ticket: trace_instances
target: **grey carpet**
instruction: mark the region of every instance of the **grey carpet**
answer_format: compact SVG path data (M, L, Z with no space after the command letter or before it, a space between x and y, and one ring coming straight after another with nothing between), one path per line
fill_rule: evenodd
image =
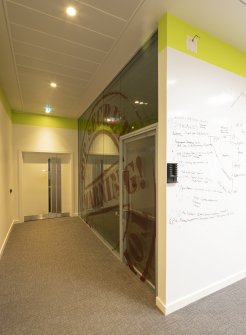
M149 289L101 243L84 223L79 218L62 218L60 219L46 220L15 225L12 231L0 264L0 335L7 335L23 334L28 335L71 335L83 334L90 335L128 335L132 334L201 335L209 334L218 335L246 335L246 279L166 317L161 314L155 306L155 300L153 292Z

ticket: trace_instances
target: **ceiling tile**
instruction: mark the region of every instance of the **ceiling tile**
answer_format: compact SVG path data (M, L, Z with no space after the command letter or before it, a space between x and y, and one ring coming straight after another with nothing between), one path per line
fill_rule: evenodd
M41 83L28 83L21 81L20 82L22 86L22 94L24 94L30 92L29 95L35 96L36 92L40 92L36 95L42 100L44 104L45 100L51 96L53 96L60 101L64 101L68 100L75 101L79 102L81 97L81 89L75 89L67 88L62 86L58 86L55 90L53 89L48 85L45 86Z
M41 92L47 90L51 91L55 89L50 87L50 81L46 80L48 79L41 75L30 75L21 73L19 77L20 84L23 89L35 89ZM83 91L83 87L79 87L71 84L65 81L57 83L57 85L58 85L55 92L61 96L59 97L63 97L68 95L73 97L76 98L81 98L81 92Z
M81 70L79 71L84 71L90 73L95 73L98 68L99 64L91 61L87 61L82 59L65 54L57 52L53 50L43 48L33 45L17 41L13 41L13 45L14 49L16 55L20 55L27 56L49 62L56 62L56 64L63 66L67 66Z
M115 39L105 36L89 30L87 30L77 26L69 24L65 22L43 14L9 2L8 5L8 10L10 23L14 23L35 30L51 35L60 39L65 40L95 49L102 50L100 51L108 52L114 43Z
M47 89L52 90L54 89L50 87L50 82L47 77L46 77L41 74L33 75L25 73L20 73L19 80L21 87L21 88L26 89L30 88L31 89L35 88L37 90L41 92ZM84 90L85 87L81 85L81 86L76 85L72 83L65 81L57 81L58 86L56 90L59 95L60 99L62 99L68 95L70 95L75 98L79 97L81 100L81 94Z
M78 2L82 3L87 4L94 7L117 16L126 20L128 20L134 12L139 5L145 1L143 0L99 0L101 1L95 0L78 0Z
M42 92L35 89L35 88L31 89L26 87L24 87L22 91L22 95L23 97L24 103L28 100L32 101L36 100L39 101L40 106L41 110L47 103L53 105L58 103L59 101L59 105L63 104L64 105L69 105L73 106L79 103L79 98L76 99L76 98L69 95L65 97L62 99L58 99L58 97L59 93L54 92L47 90L49 89L42 91Z
M85 87L88 85L88 81L83 80L79 78L74 78L55 73L52 73L36 69L33 69L25 67L19 65L18 68L19 74L22 75L24 74L29 76L30 77L34 77L38 76L42 78L48 82L55 81L61 85L62 87L62 83L65 82L70 83L70 84L75 86L76 87Z
M118 18L103 12L102 11L87 5L82 2L75 1L51 0L16 0L12 1L10 0L7 2L22 5L31 8L49 15L63 20L70 24L78 25L97 32L103 34L113 37L117 38L124 27L125 20L121 18ZM77 12L76 16L72 18L67 16L65 12L67 5L72 5L76 8Z
M74 69L67 66L62 66L58 64L57 65L53 59L53 62L49 62L26 56L20 55L17 54L15 58L16 58L16 62L18 66L23 66L37 70L40 70L51 74L52 75L53 73L80 79L83 80L88 81L90 80L92 76L90 73L81 71L78 69Z
M24 91L23 96L24 106L28 106L29 104L36 103L39 109L39 110L43 111L46 104L50 104L53 108L59 107L60 108L74 108L78 106L78 101L75 100L77 99L68 99L64 98L59 100L54 96L49 95L49 96L40 95L36 92L35 94L30 95L29 91Z
M89 60L100 63L104 60L106 56L105 52L89 48L81 45L75 44L65 40L59 39L53 36L48 35L41 32L35 31L25 27L13 24L11 26L12 35L15 40L36 45L45 48L77 57L87 60Z

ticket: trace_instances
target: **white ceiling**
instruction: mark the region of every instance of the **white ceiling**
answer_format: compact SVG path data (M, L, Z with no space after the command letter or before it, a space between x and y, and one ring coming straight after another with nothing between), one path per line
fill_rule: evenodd
M168 11L183 20L246 52L246 6L239 0L101 0L0 0L0 85L4 91L13 109L20 112L43 113L45 104L50 103L54 108L53 115L69 117L79 117L86 108L120 70L146 40L157 28L158 21L163 14ZM66 5L73 5L77 10L79 15L70 19L65 13ZM52 89L49 85L50 81L55 81L59 87Z

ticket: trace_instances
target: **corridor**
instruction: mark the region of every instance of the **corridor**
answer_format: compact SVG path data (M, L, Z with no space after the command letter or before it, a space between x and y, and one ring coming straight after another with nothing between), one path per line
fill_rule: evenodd
M166 317L161 314L155 305L154 293L145 285L102 244L88 227L78 218L58 218L31 222L14 225L11 234L0 263L0 335L7 335L46 335L71 335L84 334L88 335L167 334L180 335L221 334L245 334L246 325L244 315L246 303L245 292L246 280L240 282Z

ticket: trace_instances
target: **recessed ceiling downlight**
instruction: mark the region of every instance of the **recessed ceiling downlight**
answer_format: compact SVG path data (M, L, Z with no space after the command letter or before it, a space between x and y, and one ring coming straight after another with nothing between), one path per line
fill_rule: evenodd
M77 12L75 8L71 6L68 6L66 9L67 16L68 15L72 17L74 17L77 13Z
M58 85L54 82L51 82L50 85L52 88L56 88L57 86Z
M48 114L52 112L53 108L50 106L52 105L46 104L44 108L46 114L47 113Z

